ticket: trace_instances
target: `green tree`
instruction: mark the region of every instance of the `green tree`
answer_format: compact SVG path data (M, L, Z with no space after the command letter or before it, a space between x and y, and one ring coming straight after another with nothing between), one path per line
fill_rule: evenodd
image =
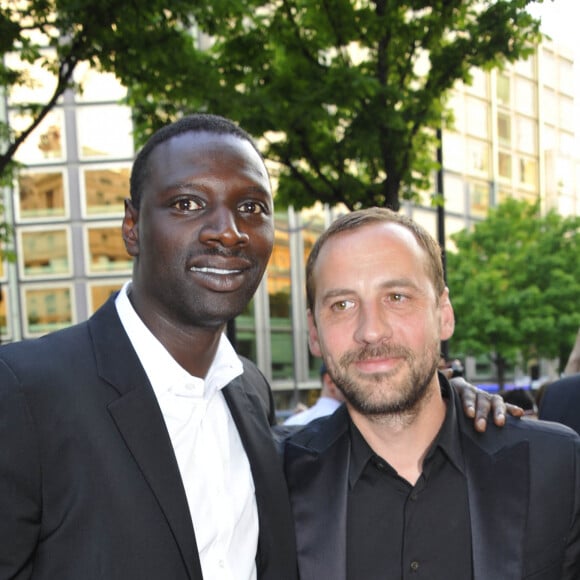
M53 75L52 93L46 101L17 103L12 107L13 111L27 117L30 121L24 130L16 134L6 122L0 123L0 175L4 180L10 179L16 151L56 104L68 88L75 87L74 74L80 62L88 62L98 70L114 73L126 85L138 75L141 84L153 95L161 91L169 79L185 79L190 76L198 54L191 35L191 0L173 0L169 3L159 0L124 1L120 0L20 0L0 3L0 85L8 95L17 87L34 87L37 81L30 73L30 66L42 67ZM17 54L21 62L5 59L9 54Z
M136 107L139 132L151 131L151 119L157 116L162 124L181 110L205 109L235 118L254 135L266 138L265 155L279 164L278 202L293 204L297 208L312 206L318 200L334 205L342 202L351 209L374 205L399 209L400 197L414 198L417 192L431 188L430 176L436 166L436 130L447 117L444 107L447 91L459 80L469 82L472 67L490 68L528 56L539 39L538 22L524 9L532 0L270 0L232 0L211 2L209 6L191 7L199 29L213 38L193 78L166 85L165 95L151 93L136 77L132 83L132 104Z
M519 355L526 361L538 357L552 358L559 357L561 366L565 364L580 324L580 218L566 218L552 211L541 217L538 203L533 205L510 199L490 211L488 218L479 223L470 231L464 230L452 236L458 251L447 253L448 282L457 322L455 333L451 340L454 351L474 355L495 353L499 382L503 385L503 371L507 362L514 362Z

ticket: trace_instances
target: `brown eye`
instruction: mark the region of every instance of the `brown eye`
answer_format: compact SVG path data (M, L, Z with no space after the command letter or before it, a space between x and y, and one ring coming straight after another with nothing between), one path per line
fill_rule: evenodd
M262 214L267 213L267 209L265 208L263 204L256 202L252 201L248 201L241 204L239 208L241 212L245 213L254 214Z
M195 211L201 209L202 205L196 200L191 198L183 198L179 199L172 204L172 207L174 207L180 211L188 212L189 211Z

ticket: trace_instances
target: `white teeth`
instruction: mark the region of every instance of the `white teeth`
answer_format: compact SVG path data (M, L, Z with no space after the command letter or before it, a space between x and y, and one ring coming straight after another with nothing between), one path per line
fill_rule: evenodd
M193 267L189 270L194 271L218 275L230 275L240 273L240 270L232 270L215 268L205 267Z

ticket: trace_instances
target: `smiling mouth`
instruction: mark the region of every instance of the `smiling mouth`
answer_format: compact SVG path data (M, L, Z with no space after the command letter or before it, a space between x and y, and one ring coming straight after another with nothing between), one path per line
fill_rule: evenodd
M242 269L227 269L211 267L191 267L190 271L194 272L198 272L206 274L216 275L220 276L237 275L242 273Z

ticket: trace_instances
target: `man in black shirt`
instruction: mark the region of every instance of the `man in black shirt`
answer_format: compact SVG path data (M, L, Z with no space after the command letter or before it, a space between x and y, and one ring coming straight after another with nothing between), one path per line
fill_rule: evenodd
M491 425L484 434L477 433L463 415L456 393L438 372L440 342L453 336L454 314L444 279L439 245L426 231L405 216L383 209L372 208L341 216L317 241L307 263L307 292L310 347L314 355L322 356L331 375L347 402L330 417L316 420L286 442L285 467L295 520L301 580L375 580L383 579L476 580L578 580L580 576L580 438L567 427L508 419L504 429Z

